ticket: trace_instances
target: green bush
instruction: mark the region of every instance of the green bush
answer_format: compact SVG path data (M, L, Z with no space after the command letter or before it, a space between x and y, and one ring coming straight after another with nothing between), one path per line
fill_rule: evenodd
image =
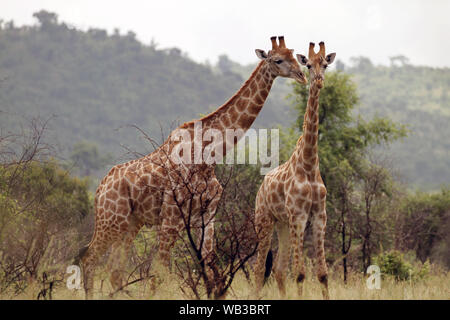
M430 266L428 259L424 264L413 261L411 262L407 260L416 260L408 256L398 251L393 250L388 252L382 253L375 258L375 262L380 268L382 275L393 276L396 280L401 281L410 280L414 281L423 279L429 274Z

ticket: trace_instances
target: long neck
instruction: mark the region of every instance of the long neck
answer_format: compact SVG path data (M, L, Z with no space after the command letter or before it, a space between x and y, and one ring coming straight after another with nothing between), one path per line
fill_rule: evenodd
M318 140L319 118L319 99L320 89L312 81L309 91L309 96L303 124L303 135L299 140L293 155L293 160L297 165L301 165L306 171L312 171L318 164Z
M197 145L201 146L199 150L193 147L191 151L196 159L201 159L196 156L202 157L205 147L214 142L213 146L221 149L222 155L225 155L238 141L250 127L261 110L266 100L276 75L271 72L270 67L265 61L261 61L258 65L250 77L236 93L224 104L215 111L200 119L191 121L183 124L179 129L187 129ZM217 133L219 133L220 139L215 138ZM210 134L214 135L214 138L210 136ZM171 140L170 136L167 141Z
M200 119L204 129L214 128L220 130L225 135L225 130L230 129L247 131L253 123L263 106L266 100L274 80L276 76L272 73L269 66L265 61L261 61L253 72L250 77L236 93L223 105L214 112Z

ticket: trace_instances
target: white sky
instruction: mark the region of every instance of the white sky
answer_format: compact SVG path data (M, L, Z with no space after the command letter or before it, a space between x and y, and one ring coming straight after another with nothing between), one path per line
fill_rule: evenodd
M325 41L328 52L337 52L337 57L347 63L352 56L367 56L375 63L388 64L388 57L400 54L407 56L413 64L450 67L450 60L447 55L450 51L450 0L323 0L319 1L283 0L224 0L220 1L194 0L177 1L171 0L148 1L78 0L0 0L0 18L6 21L13 20L19 25L36 23L31 13L44 9L58 14L59 20L82 29L92 27L106 29L111 32L115 28L119 28L122 34L130 30L136 33L139 40L148 45L153 37L160 47L178 47L193 59L200 62L208 61L215 63L219 54L227 54L230 58L243 64L257 62L254 48L270 49L269 37L273 35L285 35L287 47L295 49L297 53L306 53L309 42Z

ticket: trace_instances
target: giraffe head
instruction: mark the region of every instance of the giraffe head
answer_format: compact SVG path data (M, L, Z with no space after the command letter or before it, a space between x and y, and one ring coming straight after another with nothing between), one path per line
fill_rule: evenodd
M311 84L314 80L319 89L323 87L324 76L325 70L329 64L331 64L335 60L336 53L331 53L326 56L325 49L325 45L323 41L319 43L320 50L316 54L314 50L315 44L311 42L309 45L309 49L308 58L301 54L297 54L297 58L301 65L306 65L309 70Z
M268 64L272 72L275 76L280 76L284 77L291 78L302 84L306 84L307 80L304 73L301 71L300 66L293 56L293 49L287 49L285 43L283 35L278 37L279 43L278 45L276 37L271 37L272 49L267 54L264 50L258 49L255 50L257 56Z

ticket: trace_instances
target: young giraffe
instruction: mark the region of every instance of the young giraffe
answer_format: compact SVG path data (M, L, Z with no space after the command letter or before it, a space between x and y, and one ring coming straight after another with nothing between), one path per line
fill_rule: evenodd
M265 262L269 252L274 227L278 236L278 252L274 266L274 273L280 292L284 296L286 292L285 283L290 255L293 254L293 272L297 279L299 296L302 296L302 283L305 277L304 261L302 256L304 232L308 218L311 218L314 245L316 254L317 272L318 278L322 285L323 298L328 299L327 268L325 259L324 240L326 221L326 190L319 171L318 144L319 109L319 96L320 90L323 86L325 68L334 61L335 53L325 55L325 44L321 41L319 53L314 53L314 43L310 43L308 60L304 55L297 55L299 62L308 67L310 75L310 84L309 95L306 112L304 117L303 134L297 142L296 148L289 160L266 175L256 197L255 219L259 237L259 242L257 260L255 268L255 276L257 295L264 284ZM270 274L270 270L266 270L266 274Z
M123 269L132 243L142 226L158 226L159 250L159 259L164 266L169 267L170 256L169 252L179 233L185 226L182 215L187 213L184 209L191 208L192 224L199 223L201 216L207 222L202 243L202 257L206 257L213 247L214 214L223 189L214 174L214 164L176 164L167 156L181 143L174 139L175 130L159 148L145 157L113 167L100 183L95 196L95 232L89 245L81 250L79 255L83 269L86 298L93 298L93 274L99 259L111 246L113 255L110 279L114 289L120 288L123 280ZM239 134L224 142L220 146L225 152L234 146L242 135L252 124L263 106L275 78L279 76L291 78L306 85L307 80L293 54L293 50L286 48L283 36L277 45L276 37L271 37L272 49L268 53L259 49L255 50L258 57L262 60L242 87L223 105L214 112L200 119L185 123L177 129L187 129L191 138L196 136L194 127L201 123L203 130L216 129L225 137L225 129L241 130ZM200 155L208 143L202 143ZM188 193L193 191L195 195L192 199ZM189 190L183 182L189 181Z

